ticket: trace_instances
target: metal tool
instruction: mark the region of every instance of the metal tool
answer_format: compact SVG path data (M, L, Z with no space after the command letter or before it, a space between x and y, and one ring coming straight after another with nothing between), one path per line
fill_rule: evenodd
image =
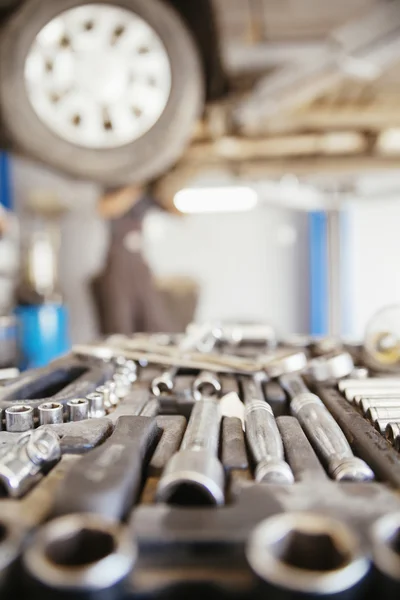
M27 405L22 404L18 404L6 408L5 413L5 417L6 427L7 431L14 432L22 432L27 431L34 428L34 412L32 407Z
M281 483L289 484L294 482L293 474L289 466L284 459L284 450L281 438L271 407L264 399L260 383L252 378L242 377L241 382L245 407L245 428L246 438L254 461L256 465L255 475L256 481L267 483Z
M377 582L379 597L388 600L395 600L399 597L400 589L400 554L399 550L400 528L400 512L389 514L384 516L373 525L371 532L373 560L378 573Z
M387 428L387 427L393 423L397 423L400 419L397 417L392 417L394 418L383 419L385 418L375 420L373 423L374 427L381 435L385 436Z
M161 437L152 456L146 473L151 477L154 476L160 477L164 469L167 465L169 461L178 450L181 444L187 423L185 417L178 415L159 415L156 420L158 426L162 431Z
M119 400L121 400L130 392L131 388L131 383L130 379L126 374L116 372L113 376L113 381L115 384L115 393Z
M104 404L104 395L100 392L93 392L95 393L87 394L86 398L89 404L89 410L88 414L89 418L96 418L105 416L106 412Z
M209 339L211 335L213 343L212 342L211 350L215 343L215 339L212 335L211 329L209 325L202 327L192 324L188 328L187 333L181 341L178 346L179 353L183 355L189 351L198 348L202 341ZM152 381L151 388L152 393L157 397L166 394L172 393L174 386L174 381L179 369L179 365L173 365Z
M108 381L103 385L96 388L96 392L103 395L104 405L105 410L109 410L118 404L119 399L116 393L116 385L114 381Z
M159 403L157 398L153 398L148 401L144 406L140 413L140 416L153 417L157 416L159 411Z
M55 402L47 402L42 404L38 407L39 417L39 425L45 425L63 423L63 405L59 403Z
M174 388L174 379L178 371L178 367L172 367L166 371L164 371L161 375L154 378L151 384L151 390L153 394L157 397L166 394L171 394Z
M327 355L317 357L308 362L308 371L311 377L316 381L327 381L340 379L349 375L354 370L354 363L351 355L347 352L343 352L339 353L331 353Z
M365 379L351 378L345 379L337 383L339 391L344 392L351 388L358 388L364 390L371 387L378 387L382 388L391 387L400 387L400 377L379 377L375 378L369 378Z
M367 410L366 417L374 423L379 420L400 420L400 407L392 407L386 408L383 407L379 408L370 408Z
M215 373L208 371L201 371L199 375L196 378L193 383L193 397L197 400L204 396L218 396L221 392L222 388L221 383Z
M307 365L307 355L303 352L281 349L279 349L270 356L267 355L262 357L263 368L269 377L274 378L278 377L286 373L291 373L303 371Z
M276 422L281 435L287 459L290 465L296 481L309 482L314 485L319 481L327 481L327 475L316 455L309 441L303 431L297 419L290 416L282 416L277 418Z
M60 459L61 453L59 437L48 427L43 427L32 432L24 433L19 439L16 444L11 447L6 447L0 454L0 481L10 497L19 497L25 494L41 477L44 471L55 464Z
M222 448L221 455L223 466L227 471L238 470L245 470L249 468L244 434L241 420L236 417L230 417L224 416L222 423Z
M377 388L368 388L364 390L346 390L345 395L346 399L351 403L358 405L363 397L376 397L397 398L400 394L400 389L399 387L387 389L383 388L375 387Z
M60 437L60 445L62 454L77 454L81 455L92 450L104 442L110 435L113 429L113 425L111 419L105 417L94 419L86 419L78 421L68 421L64 423L51 425L51 429Z
M400 419L399 421L391 423L388 424L385 430L385 435L386 439L391 442L394 448L398 451L400 451Z
M396 401L400 396L400 390L393 390L389 391L376 393L368 391L360 395L358 395L353 398L353 402L356 406L360 407L361 403L364 399L373 400L387 400L390 404L392 400Z
M217 457L218 453L221 419L220 408L217 399L204 397L194 404L187 428L180 449L169 461L158 484L157 497L158 501L187 505L211 504L222 505L224 501L225 475L223 467Z
M155 420L146 417L124 416L119 418L112 434L103 444L85 455L81 459L70 471L62 483L57 493L54 511L57 515L72 513L92 512L112 518L119 519L123 518L131 507L140 488L143 470L148 454L154 447L160 433Z
M400 408L400 396L397 398L375 397L376 398L365 397L367 398L361 398L358 405L364 414L366 414L370 408L387 408L396 407Z
M46 476L40 480L36 486L31 489L21 498L6 499L2 498L0 502L1 508L0 526L2 533L0 541L0 587L3 582L8 569L19 555L23 544L30 531L41 524L48 516L54 501L54 492L70 467L79 457L69 455L62 458ZM0 592L3 596L3 588Z
M125 528L119 524L94 514L74 514L55 519L38 530L23 556L24 566L32 577L48 587L56 589L83 590L100 590L110 588L128 575L133 567L137 553L135 542Z
M70 421L78 421L86 419L89 417L89 401L85 398L76 398L67 402L68 414Z
M365 578L369 570L369 560L361 553L358 538L349 527L340 521L323 515L303 512L305 513L285 513L271 517L261 522L253 531L246 546L246 555L249 565L266 587L264 597L279 597L283 600L297 598L329 596L340 597L339 593L345 593L345 598L359 598L360 591L357 587Z
M331 476L337 480L359 481L370 480L374 478L373 472L363 460L354 456L347 440L339 426L317 395L310 392L299 375L285 375L280 378L280 382L291 398L290 407L292 413L299 421L311 443L320 457L325 463Z

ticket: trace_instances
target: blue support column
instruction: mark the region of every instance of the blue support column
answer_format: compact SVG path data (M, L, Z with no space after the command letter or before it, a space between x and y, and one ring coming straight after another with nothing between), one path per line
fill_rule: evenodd
M13 209L13 202L11 185L10 168L10 160L8 155L6 152L0 151L0 204L4 206L6 209L11 210Z
M328 334L329 328L329 289L328 266L328 237L327 216L324 211L316 211L309 214L309 261L310 283L310 333L313 335L324 335Z

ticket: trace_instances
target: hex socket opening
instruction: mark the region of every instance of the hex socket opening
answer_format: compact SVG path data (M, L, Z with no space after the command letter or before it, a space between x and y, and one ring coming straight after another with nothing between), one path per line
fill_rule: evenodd
M203 382L197 386L197 393L201 395L202 396L214 396L218 394L218 391L215 385L210 382Z
M22 405L14 405L16 406L12 406L6 409L6 412L11 413L26 413L32 411L32 409L30 406Z
M319 514L309 513L283 513L267 519L258 525L251 535L245 551L249 564L253 570L264 582L275 587L287 589L306 594L333 594L351 588L363 579L369 568L369 561L359 553L359 542L353 531L341 522Z
M62 405L59 403L51 402L47 402L49 403L45 403L41 404L39 408L42 410L53 410L58 409L61 407L62 409Z
M277 558L289 566L304 570L315 571L328 571L335 570L345 565L349 559L349 553L338 547L337 543L329 533L315 533L296 529L287 532L280 540L270 546Z
M115 541L110 533L83 527L84 528L78 530L61 536L57 539L50 541L45 548L45 553L48 560L60 566L76 567L88 565L96 562L111 554L115 549Z
M180 483L172 484L165 489L163 493L163 501L167 502L168 504L180 506L213 506L217 503L213 495L205 486L195 482L182 482Z

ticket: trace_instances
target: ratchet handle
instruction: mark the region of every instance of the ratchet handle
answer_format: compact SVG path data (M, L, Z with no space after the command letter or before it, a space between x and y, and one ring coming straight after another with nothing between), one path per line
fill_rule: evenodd
M158 427L155 419L138 416L122 416L118 420L113 433L104 444L85 455L78 462L70 471L60 487L56 498L54 511L56 515L84 512L94 512L101 515L118 520L124 518L131 507L140 489L143 469L160 437L161 431Z

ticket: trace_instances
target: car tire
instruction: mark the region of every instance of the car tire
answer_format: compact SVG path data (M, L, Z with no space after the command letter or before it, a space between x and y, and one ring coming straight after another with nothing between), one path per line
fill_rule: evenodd
M164 2L157 0L96 0L95 5L113 5L132 12L154 30L166 51L170 67L171 84L168 99L162 113L151 128L132 142L109 148L88 148L59 136L39 117L30 100L25 77L25 63L37 35L50 21L66 11L78 7L92 4L81 0L28 0L6 25L2 33L0 48L0 109L7 133L14 150L76 177L95 181L107 185L121 185L129 183L147 181L163 173L179 159L193 132L194 125L202 111L204 103L204 90L203 75L198 50L179 14Z

